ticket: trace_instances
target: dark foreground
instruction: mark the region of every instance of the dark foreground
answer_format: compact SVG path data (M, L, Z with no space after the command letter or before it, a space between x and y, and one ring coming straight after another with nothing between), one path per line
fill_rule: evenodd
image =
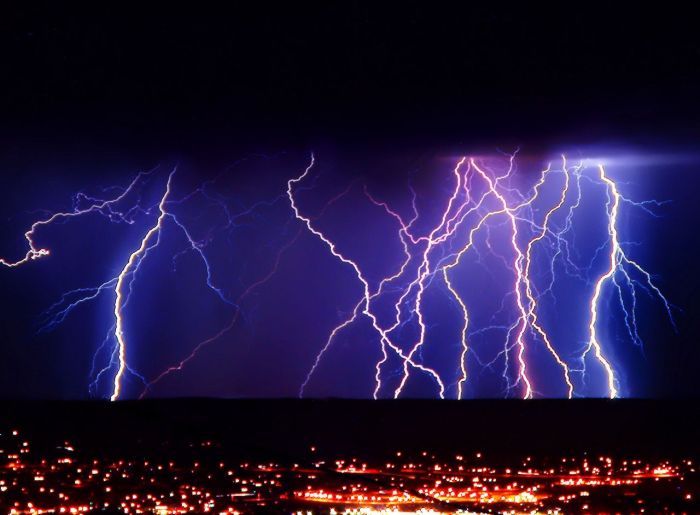
M416 512L421 509L441 513L548 513L655 513L663 511L697 513L700 482L695 468L700 449L697 429L692 416L700 405L695 401L438 401L318 401L270 400L224 401L200 399L109 403L95 402L5 402L0 405L0 511L22 513L83 513L87 512L160 513L196 512L333 513Z

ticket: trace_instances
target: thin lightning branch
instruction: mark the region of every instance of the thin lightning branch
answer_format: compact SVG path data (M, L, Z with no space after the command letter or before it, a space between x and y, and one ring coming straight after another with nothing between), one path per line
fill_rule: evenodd
M548 211L545 216L541 232L528 242L526 253L524 275L525 289L528 302L528 318L531 325L541 337L550 353L554 358L562 370L567 387L567 394L568 398L572 398L574 393L574 387L570 377L570 373L569 368L553 347L548 334L540 324L538 319L536 307L537 303L532 290L532 284L530 279L532 259L532 254L533 246L540 241L546 236L551 216L564 205L569 186L569 173L566 167L566 158L562 155L565 181L559 201L559 202Z
M49 255L50 249L39 247L34 240L36 231L41 227L49 225L59 220L75 218L90 213L107 211L110 217L117 217L122 220L128 219L124 214L114 210L114 206L127 197L134 189L141 178L151 172L142 172L137 175L121 194L112 199L106 200L100 200L89 197L84 197L90 201L97 200L86 208L65 212L58 212L53 214L47 218L33 223L28 231L25 232L24 236L29 248L23 258L15 261L10 261L0 257L0 264L10 268L17 267Z
M143 398L153 386L172 373L181 371L191 360L195 358L202 348L219 339L231 330L235 326L241 312L240 307L241 303L254 291L262 285L269 281L277 271L283 254L296 242L301 232L297 232L297 234L284 246L278 252L273 265L269 272L263 277L250 285L246 289L237 299L235 304L237 307L232 318L228 324L214 335L198 343L187 356L175 365L168 367L151 381L144 381L146 386L139 398Z

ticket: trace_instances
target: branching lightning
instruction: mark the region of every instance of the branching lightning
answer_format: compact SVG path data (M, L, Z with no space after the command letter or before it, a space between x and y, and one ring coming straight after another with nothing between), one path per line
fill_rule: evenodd
M327 252L352 274L358 288L341 308L351 310L342 320L328 323L328 334L319 344L299 336L299 349L316 349L300 380L299 397L317 390L314 378L343 332L364 320L378 352L366 358L375 382L365 390L375 398L410 396L418 384L432 384L431 396L465 399L482 374L498 369L504 395L528 399L539 396L573 397L602 394L613 398L624 394L621 376L625 365L616 355L610 327L619 321L630 342L643 348L639 291L659 300L673 325L673 305L665 298L653 275L631 256L632 243L620 236L621 209L636 208L654 216L663 202L648 200L637 202L625 197L602 165L590 166L583 161L572 166L563 155L529 182L517 172L517 152L500 159L461 157L449 170L450 186L443 199L432 199L438 215L423 212L417 192L410 186L410 216L374 195L365 184L359 198L388 219L403 256L388 263L377 244L377 257L390 265L388 274L377 278L344 242L338 241L317 222L335 202L357 191L354 183L330 200L312 217L303 206L318 162L313 154L303 171L280 187L278 196L232 212L223 198L209 190L216 180L208 181L178 199L174 198L176 169L163 178L155 170L138 174L125 188L108 188L116 195L106 199L80 192L75 196L73 209L54 213L32 223L23 236L28 248L19 259L0 258L2 268L15 269L52 254L39 240L52 225L93 214L102 216L111 222L145 228L125 255L116 273L97 286L80 287L64 293L42 316L39 332L51 332L80 307L104 295L114 295L108 331L93 356L90 391L105 396L114 401L133 394L131 386L125 389L125 378L132 376L138 382L142 398L166 377L181 371L208 346L233 330L242 316L242 305L253 292L276 276L290 246L298 244L305 231L321 244L308 252ZM201 338L180 358L162 365L161 372L147 378L130 364L130 353L138 353L127 333L128 306L135 281L149 283L140 267L163 239L177 232L186 246L171 258L173 265L189 251L202 263L205 285L226 307L229 321ZM276 247L270 268L241 281L242 288L236 295L217 281L223 271L215 271L208 248L214 231L234 231L239 221L255 212L287 203L292 236ZM584 342L558 332L552 315L574 302L562 296L563 282L575 281L587 306L577 314L587 329ZM221 211L225 222L202 238L177 211L196 198ZM577 231L584 205L587 215L606 222L595 252L582 251ZM482 270L501 294L498 309L484 316L474 270ZM138 190L147 182L158 184L160 194L152 206L143 200ZM620 312L605 311L603 303L613 300ZM603 384L588 384L586 377L604 376ZM446 332L436 335L435 326L442 324ZM436 311L449 322L435 321ZM233 251L244 253L250 250L244 246ZM448 308L434 306L444 300Z
M461 400L468 377L470 309L464 295L453 281L460 276L462 258L471 251L482 259L481 245L502 262L512 278L512 287L503 300L513 299L515 319L508 324L481 328L477 332L493 329L506 330L504 346L491 363L481 365L491 367L499 357L503 359L506 391L519 387L521 398L533 398L537 392L530 370L529 349L541 344L560 370L564 396L571 398L577 395L574 374L585 375L585 360L591 351L605 372L608 395L613 398L620 394L615 369L604 351L600 338L600 303L606 284L612 280L618 291L624 319L631 341L641 342L636 320L636 287L643 287L662 301L672 323L672 307L645 269L625 253L617 230L619 206L623 201L647 211L650 205L659 206L657 201L632 202L619 194L617 186L599 166L597 177L582 162L570 169L565 156L561 157L561 169L546 168L526 195L511 185L516 154L509 156L507 169L501 175L490 171L475 158L461 158L452 171L454 185L436 224L422 236L413 229L420 217L413 194L411 219L407 221L394 209L365 190L369 202L384 210L398 225L398 235L406 260L397 264L395 273L381 280L373 292L359 263L341 252L332 239L314 227L300 211L293 193L293 186L307 177L316 163L314 156L303 174L288 183L289 200L296 217L321 241L338 260L352 268L364 293L349 317L334 327L315 358L298 392L303 396L320 364L339 334L356 322L361 313L369 318L379 340L380 358L376 363L374 399L382 395L384 385L395 373L383 371L392 353L401 361L401 377L390 395L396 398L402 395L413 370L424 372L434 380L439 398L445 398L448 387L454 386L454 396ZM588 305L588 344L581 354L571 353L571 342L554 342L540 316L542 297L553 294L558 260L568 275L595 284ZM603 207L608 229L606 241L596 253L609 246L609 267L592 280L593 263L586 267L575 264L572 255L575 247L573 218L582 201L582 177L595 185L607 188L608 202ZM448 377L422 358L421 350L427 345L439 345L429 339L424 302L427 288L436 283L438 277L443 281L446 295L454 300L459 309L459 354L454 367L456 374ZM374 311L375 301L384 294L388 283L402 292L393 306L394 322L385 328L378 322L380 314ZM549 253L549 281L545 282L532 270L536 252L541 246ZM506 226L511 256L496 253L490 241L493 232ZM544 187L558 190L543 216L536 216L534 205L550 200L541 193ZM409 324L417 325L418 337L407 346L398 333ZM643 283L633 280L628 269L633 269L643 277ZM624 301L622 289L627 288L632 306ZM515 364L515 378L511 381L510 362ZM618 272L625 280L621 283L614 279ZM584 363L584 368L575 368L572 363ZM419 262L412 272L411 262Z
M25 234L29 249L23 258L12 262L0 257L0 263L9 268L17 267L50 254L49 249L39 247L34 239L38 229L61 220L75 218L95 213L105 216L112 222L133 224L136 214L148 216L157 208L158 216L139 241L137 248L131 252L118 274L96 287L79 288L67 292L56 302L45 311L39 332L48 332L56 328L78 307L96 299L105 292L114 292L113 322L104 340L93 356L90 391L95 392L103 376L114 369L111 392L108 396L111 401L119 399L122 394L122 382L127 372L138 379L144 386L142 396L167 375L182 369L204 347L220 338L234 326L240 313L240 303L253 291L272 277L276 271L283 253L296 241L299 233L279 250L272 269L263 277L252 283L234 302L228 298L224 290L213 283L211 265L204 250L208 242L196 241L188 227L168 208L180 205L199 194L224 209L227 222L225 229L234 229L237 219L250 215L256 209L278 203L282 196L269 201L260 202L234 215L221 199L214 199L204 190L209 181L179 200L171 199L172 182L175 175L175 169L167 177L163 193L157 205L144 208L140 205L140 199L125 209L120 207L152 172L139 173L127 187L120 191L119 195L108 200L98 199L83 193L76 194L75 203L88 202L88 206L73 211L56 213L42 220L35 222ZM169 366L152 380L148 380L128 365L127 357L127 337L125 329L125 309L129 302L133 283L140 266L150 252L160 243L163 230L168 222L181 231L188 243L188 249L199 255L206 271L206 284L221 300L233 309L231 321L213 336L205 339L195 345L191 352L176 365ZM106 366L98 369L97 361L104 349L111 348Z

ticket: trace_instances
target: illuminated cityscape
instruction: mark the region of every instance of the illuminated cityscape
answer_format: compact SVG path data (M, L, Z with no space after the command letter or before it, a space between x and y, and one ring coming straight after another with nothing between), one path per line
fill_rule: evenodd
M383 462L325 455L322 449L312 447L296 462L221 461L219 443L210 440L191 442L187 449L165 448L177 458L126 457L110 456L109 452L98 458L82 451L78 445L65 441L42 453L17 428L1 432L0 505L11 514L90 513L111 508L122 513L243 513L269 511L275 513L500 513L625 513L693 512L699 506L694 502L700 494L700 483L693 460L667 461L587 455L543 459L527 456L510 464L495 463L485 454L457 455L443 458L426 451L411 455L397 450Z

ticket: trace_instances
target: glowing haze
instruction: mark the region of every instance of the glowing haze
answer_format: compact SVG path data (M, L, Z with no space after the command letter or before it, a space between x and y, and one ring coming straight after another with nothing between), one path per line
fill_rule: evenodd
M641 246L625 232L630 222L656 216L662 201L631 198L602 161L558 156L530 170L516 153L490 156L461 156L431 164L430 185L408 176L377 185L357 177L341 178L324 173L322 154L298 156L280 166L275 158L257 155L234 165L233 170L252 161L261 170L277 167L259 197L247 203L239 199L252 196L248 184L232 184L225 173L198 184L176 166L139 173L124 185L74 195L72 208L42 215L16 230L23 235L24 249L9 244L0 249L0 274L35 273L53 259L84 260L88 246L98 246L97 257L88 259L85 279L70 274L74 287L61 293L42 315L36 329L45 338L63 340L70 320L79 320L103 334L84 355L85 395L113 400L167 395L312 396L476 398L481 397L616 397L634 395L627 387L629 353L643 353L648 298L657 303L656 322L673 324L674 308L662 291L661 280L645 267ZM114 244L91 241L83 224L128 228ZM74 235L56 249L46 242L57 227ZM197 387L198 378L213 375L205 391ZM224 380L235 386L218 389Z

